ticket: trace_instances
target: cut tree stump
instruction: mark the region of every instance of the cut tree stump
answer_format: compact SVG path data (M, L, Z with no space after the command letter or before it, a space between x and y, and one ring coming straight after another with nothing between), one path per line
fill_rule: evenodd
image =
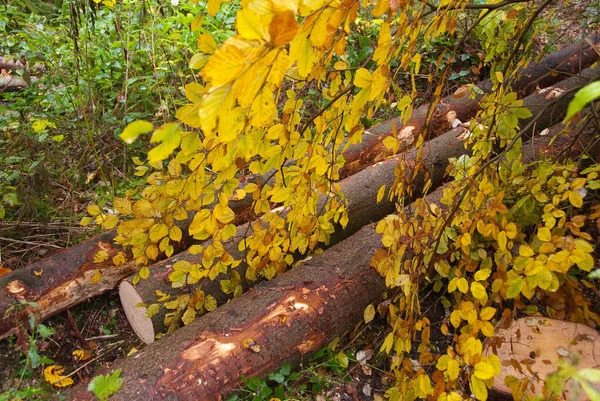
M508 327L499 329L494 338L489 340L486 346L485 354L496 353L501 361L501 373L494 381L493 390L504 396L508 399L512 399L512 387L519 389L519 393L527 392L533 395L542 395L542 389L547 375L556 371L557 367L551 363L559 359L579 359L576 369L596 368L600 367L600 337L598 331L586 325L571 322L540 317L528 317L515 320ZM574 389L572 384L565 387L565 395L573 394ZM584 396L575 399L583 401L588 398ZM579 353L579 358L574 354ZM508 384L504 381L508 378Z
M473 118L480 109L479 101L481 96L471 99L468 92L460 91L443 99L435 105L428 122L427 117L430 112L430 105L426 104L415 109L407 122L403 123L399 117L395 118L366 130L360 143L350 146L348 150L344 152L345 164L340 171L340 178L354 174L365 166L384 159L392 155L392 151L383 146L383 140L388 136L393 136L395 131L402 144L401 151L412 145L420 135L426 130L428 140L450 130L455 119L464 122ZM598 61L600 57L600 35L594 35L586 40L569 46L561 50L544 57L537 63L532 63L521 72L521 77L512 87L521 97L529 95L535 92L536 88L545 88L574 75ZM492 83L489 79L481 82L477 86L484 94L492 91Z
M238 298L126 358L116 361L109 370L121 369L124 382L121 388L110 400L117 401L177 400L212 401L221 399L242 384L242 377L264 376L286 362L295 365L332 340L350 330L362 319L364 307L380 299L385 287L384 281L369 263L375 251L381 247L381 237L371 225L364 227L354 235L269 282L259 284ZM573 141L577 130L571 129L568 135L555 136L563 127L554 127L548 134L526 144L530 158L540 154L555 155L570 144L572 152L581 152L596 131L587 132L579 141ZM87 383L81 383L64 393L71 400L94 400L93 395L87 391ZM426 197L425 201L444 209L444 205L440 202L442 191L438 189ZM104 368L100 373L107 373L109 369Z

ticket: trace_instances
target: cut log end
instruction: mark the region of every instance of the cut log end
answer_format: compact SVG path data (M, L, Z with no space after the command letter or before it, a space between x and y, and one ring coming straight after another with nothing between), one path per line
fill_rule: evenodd
M600 363L598 356L600 352L600 336L597 330L582 324L539 317L529 317L516 320L507 328L499 330L496 334L496 341L492 341L486 350L486 354L496 353L502 364L501 373L494 381L493 390L508 398L511 394L511 388L504 380L511 375L520 383L527 378L536 395L542 395L543 382L548 374L556 371L556 366L550 362L563 358L568 358L575 353L581 356L576 368L596 368ZM572 389L567 386L564 392L569 393ZM584 397L579 400L587 399Z
M147 315L147 308L142 306L137 306L144 301L133 285L127 281L122 281L119 286L119 294L120 300L128 321L136 334L144 343L149 344L154 342L155 336L154 326L151 319Z

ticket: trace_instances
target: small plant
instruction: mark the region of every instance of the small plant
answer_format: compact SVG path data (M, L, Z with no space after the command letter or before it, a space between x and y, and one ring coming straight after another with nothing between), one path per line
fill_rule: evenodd
M100 401L107 401L109 397L119 391L122 385L124 380L121 376L121 369L117 369L106 375L99 375L94 377L90 382L88 386L88 391L92 392Z
M30 330L27 332L23 331L19 341L19 345L24 354L25 358L22 362L24 366L18 370L17 374L19 378L17 384L9 390L0 394L0 401L37 399L35 397L46 394L46 390L36 385L22 387L25 379L31 379L34 375L34 370L41 366L54 363L53 359L40 355L38 342L43 341L54 334L54 330L46 325L37 322L33 313L30 313L28 321ZM21 303L15 305L18 309L31 306L38 307L34 302L21 301ZM6 314L17 312L13 309L9 309Z
M347 374L349 361L354 361L351 351L336 352L332 346L321 348L313 357L309 366L293 372L289 364L284 365L276 372L270 373L265 380L255 377L249 379L243 378L244 387L229 397L226 401L261 401L284 400L300 400L309 398L318 394L332 385L350 380Z

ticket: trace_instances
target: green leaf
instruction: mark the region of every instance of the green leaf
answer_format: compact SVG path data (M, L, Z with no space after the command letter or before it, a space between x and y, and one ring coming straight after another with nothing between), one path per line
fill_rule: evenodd
M92 392L100 401L107 401L111 395L115 394L121 387L124 380L121 376L122 369L118 369L105 376L103 375L99 375L93 378L90 382L88 386L88 391Z
M573 116L580 111L589 103L596 99L600 98L600 80L595 82L591 83L579 90L575 95L573 99L570 103L568 107L567 114L564 121L567 121Z
M127 126L119 136L122 140L128 144L132 143L136 140L139 135L151 132L153 130L153 126L150 122L142 120L136 120L127 125Z

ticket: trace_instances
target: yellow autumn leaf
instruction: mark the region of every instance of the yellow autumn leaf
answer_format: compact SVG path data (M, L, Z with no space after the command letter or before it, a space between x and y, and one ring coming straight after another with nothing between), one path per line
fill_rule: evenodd
M100 214L101 212L101 211L98 205L92 204L87 207L87 212L92 216L96 216Z
M93 275L91 279L92 283L96 284L97 283L102 279L102 274L100 270L96 270L94 275Z
M113 228L118 224L119 220L118 216L115 214L108 214L102 223L102 228L106 230L109 230Z
M146 279L149 277L150 271L148 267L145 266L141 268L138 274L139 274L140 278L145 279Z
M285 46L294 38L298 29L298 25L293 11L289 10L285 10L275 14L272 19L269 26L269 32L271 44L274 46Z
M188 307L185 311L182 317L182 321L184 325L188 325L192 322L193 322L196 316L196 311L193 307Z
M116 211L123 215L130 215L132 212L132 207L131 202L129 199L125 198L115 198L114 201L114 206Z
M119 136L125 143L130 144L136 140L139 135L151 132L153 128L152 122L141 120L130 122Z
M157 163L169 157L180 144L182 128L178 123L167 123L155 130L149 142L154 143L160 142L160 144L152 149L148 153L148 159L150 163Z
M247 8L243 8L242 10L238 11L235 23L237 32L243 39L261 41L269 41L270 37L268 30L269 29L268 20L269 16L260 14L253 9Z
M505 251L506 250L507 242L507 237L505 231L501 231L498 235L498 246L501 251Z
M460 373L460 368L458 363L459 362L454 359L448 361L447 368L446 370L448 374L449 379L452 380L456 380L458 377Z
M482 401L487 400L488 394L487 388L483 380L479 378L476 376L471 376L470 387L472 392L475 396L477 400Z
M481 283L477 282L472 282L470 287L472 295L477 299L479 300L484 299L487 295L485 288Z
M90 359L92 354L90 350L76 349L78 350L74 350L72 354L75 361L84 361Z
M217 308L217 302L215 298L211 295L206 295L204 306L207 311L212 311Z
M46 381L52 385L56 387L67 387L75 383L73 381L70 377L65 377L63 374L65 368L60 365L50 365L44 369L43 375Z
M113 263L115 266L119 266L125 263L126 262L126 258L124 252L120 251L122 252L118 252L112 259Z
M219 11L221 4L230 1L228 0L208 0L207 5L207 9L208 13L212 16L215 16L218 11Z
M484 321L488 321L492 319L495 315L496 313L496 309L492 307L486 307L481 310L479 315L480 319Z
M578 192L573 191L569 191L568 196L569 201L573 206L577 208L581 208L583 205L583 200L581 196Z
M365 309L363 313L363 315L365 323L369 323L370 322L374 319L375 315L375 309L373 304L369 304Z
M483 270L478 270L474 275L474 279L477 281L484 281L490 276L491 272L491 270L489 269L481 269Z
M108 252L107 252L103 250L99 250L94 256L94 263L101 263L105 261L109 256Z
M289 187L283 187L275 191L271 197L271 202L278 203L284 202L286 200L291 196L293 192L293 188Z
M496 79L499 83L503 83L504 79L503 73L500 71L496 71L495 73Z
M551 233L549 229L545 227L541 227L537 229L539 230L538 231L537 235L540 240L546 242L551 240Z
M204 248L200 245L193 245L188 248L188 252L193 255L196 255L202 253L203 249Z
M366 88L370 87L373 82L373 78L368 70L364 68L361 68L356 71L356 74L354 78L354 85L357 87L362 88Z
M491 378L495 375L493 366L485 362L479 362L475 365L474 370L474 375L480 379L483 380L487 380Z
M461 292L464 294L466 294L469 289L469 285L467 281L464 277L461 277L457 282L457 286L460 292Z
M384 196L386 188L386 185L384 185L380 187L377 193L377 203L380 203L382 200Z
M207 54L212 54L217 48L217 44L212 35L212 34L208 33L204 33L204 34L199 35L198 42L198 46L200 51Z

